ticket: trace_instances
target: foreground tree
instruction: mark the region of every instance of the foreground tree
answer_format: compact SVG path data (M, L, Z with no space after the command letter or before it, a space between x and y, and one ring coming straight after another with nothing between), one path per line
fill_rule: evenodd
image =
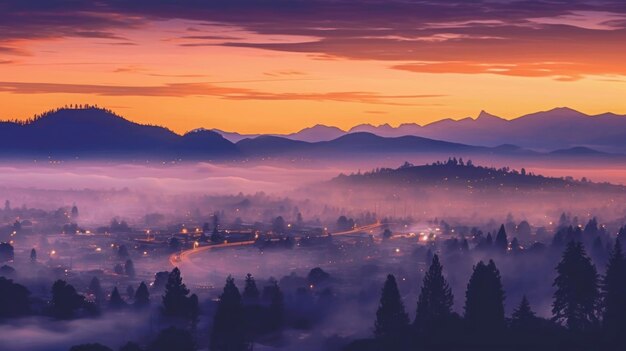
M529 302L526 296L524 295L518 307L514 311L512 315L511 322L511 326L513 330L520 331L531 331L536 325L538 319L535 314L532 310Z
M260 293L257 287L255 280L249 272L245 279L245 285L244 290L242 296L244 304L254 304L259 302Z
M569 241L560 262L557 266L557 276L553 284L556 288L552 309L554 321L565 324L570 330L577 331L589 330L598 324L599 288L598 275L595 267L587 255L581 242Z
M389 349L398 350L406 348L406 333L408 329L409 319L407 314L398 289L395 277L392 274L388 275L382 291L379 306L376 315L376 319L374 329L374 334L377 339L385 349Z
M273 332L278 331L282 326L283 321L284 317L284 297L282 291L281 291L277 281L272 280L269 286L265 287L263 294L265 300L269 302L269 306L267 312L265 320L266 327L268 331Z
M504 328L504 301L505 297L501 281L500 273L492 259L486 266L481 260L475 267L466 291L465 318L470 327L482 332L487 331L495 332Z
M52 287L52 299L51 301L52 313L56 318L63 319L67 319L72 318L77 310L84 306L84 297L78 294L73 286L62 280L57 280Z
M27 314L30 310L29 297L30 293L27 288L19 284L13 283L13 281L4 277L0 277L0 319L3 318L15 317Z
M150 351L194 351L197 349L191 333L186 330L173 327L169 327L169 328L162 330L158 335L150 347Z
M220 296L213 322L213 326L210 338L210 350L219 351L234 351L247 350L249 346L246 340L246 336L241 297L240 293L234 282L233 278L229 276L226 281L222 294Z
M188 295L190 291L186 287L182 280L179 268L175 267L169 275L167 283L165 287L165 293L163 297L163 312L166 316L175 317L188 317Z
M623 253L621 243L619 239L617 239L607 265L606 273L602 282L603 314L603 328L606 340L617 349L622 349L626 348L626 258Z
M449 286L443 275L443 268L440 263L438 255L434 255L432 262L428 271L424 277L420 294L418 299L416 317L414 321L414 326L418 334L427 334L430 327L437 328L442 327L442 324L452 315L453 295Z

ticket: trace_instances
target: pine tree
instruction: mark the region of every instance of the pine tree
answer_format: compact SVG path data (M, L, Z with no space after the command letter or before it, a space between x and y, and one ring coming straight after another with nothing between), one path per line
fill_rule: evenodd
M30 259L32 263L33 261L33 263L37 261L37 253L35 249L36 248L32 248L31 252L30 253Z
M423 283L417 304L417 310L414 325L419 333L423 333L431 326L435 326L449 318L452 313L453 299L453 295L449 286L442 273L443 268L440 263L438 255L434 255L432 262L428 271L424 277Z
M532 329L536 324L537 318L535 314L532 310L529 302L525 294L518 307L514 311L512 315L511 321L511 325L514 330L523 331L528 331Z
M245 285L244 290L242 295L244 303L249 304L253 304L258 303L259 299L260 293L257 287L255 280L249 272L245 279Z
M557 289L553 296L554 300L552 306L553 320L560 323L565 323L570 330L580 331L589 329L597 324L598 320L597 316L598 312L599 293L598 286L598 275L595 267L588 256L587 256L582 243L570 240L563 254L562 259L557 266L557 276L553 284Z
M407 330L409 323L409 319L404 307L397 285L395 277L392 274L388 275L381 294L380 303L376 313L376 317L374 333L376 338L382 341L387 345L400 341L401 337Z
M276 331L280 329L282 325L284 316L284 299L283 294L280 289L278 285L277 281L274 280L268 288L268 295L270 303L268 311L267 322L269 331Z
M188 300L187 296L190 292L182 282L182 278L179 270L176 266L169 275L165 290L165 294L162 299L163 303L163 312L166 316L177 317L188 317Z
M114 287L114 288L111 294L109 302L109 306L113 309L118 309L122 308L126 306L126 304L121 297L117 287Z
M142 308L147 307L150 305L150 300L149 291L146 284L143 282L141 282L138 288L135 293L134 299L135 301L134 306L138 308Z
M607 265L606 273L602 282L603 312L603 328L609 342L613 343L613 346L622 348L626 347L626 258L623 253L621 242L617 239Z
M495 239L494 245L495 249L499 252L506 252L508 248L508 239L506 231L504 225L501 225Z
M210 343L210 350L221 351L234 351L247 350L249 346L246 340L244 325L243 311L240 292L236 286L233 278L229 276L226 281L222 294L220 296L213 322L213 328L211 332Z
M486 266L481 260L475 267L466 291L465 318L469 325L473 328L484 331L502 329L504 326L504 301L505 297L501 281L500 273L491 259Z

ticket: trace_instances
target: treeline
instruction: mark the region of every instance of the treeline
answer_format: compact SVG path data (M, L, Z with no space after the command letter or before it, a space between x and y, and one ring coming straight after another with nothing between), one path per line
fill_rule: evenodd
M278 282L271 278L261 289L251 274L247 274L242 292L236 285L233 278L229 276L218 300L203 311L196 294L192 294L184 283L179 269L175 268L170 272L158 272L150 288L142 281L136 289L129 286L124 295L115 286L108 296L97 277L93 278L87 287L85 295L79 293L74 286L63 280L56 280L51 287L51 299L45 302L43 310L38 312L38 302L34 306L28 289L10 279L0 276L0 320L32 315L42 315L58 320L68 320L80 318L95 318L105 312L149 313L155 301L160 301L156 322L163 329L155 336L142 337L121 347L120 351L169 351L173 350L188 351L197 350L199 345L209 345L209 350L249 350L258 341L268 344L280 344L282 332L286 327L306 329L321 321L329 310L332 291L327 287L331 277L320 268L313 268L305 279L297 284L306 283L309 288L298 288L295 295L290 301L286 301ZM110 347L97 343L75 345L70 351L111 351ZM198 331L198 323L202 315L209 319L208 330ZM317 298L311 293L314 285L320 287ZM151 298L151 291L159 294L160 300Z
M428 271L424 277L416 308L415 320L411 321L407 313L394 276L389 274L383 287L374 325L374 338L355 341L344 349L347 351L393 350L626 350L626 261L619 238L612 249L604 275L600 276L580 241L569 241L556 268L551 319L540 318L534 312L528 299L524 296L510 317L505 316L505 292L499 271L494 261L476 263L467 286L462 316L453 311L453 294L444 276L438 256L434 255Z

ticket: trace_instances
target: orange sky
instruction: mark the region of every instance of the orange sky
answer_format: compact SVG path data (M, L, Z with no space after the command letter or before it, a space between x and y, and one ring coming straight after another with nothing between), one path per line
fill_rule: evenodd
M292 29L286 24L281 32L226 18L223 22L205 21L178 15L173 18L145 18L116 9L125 21L137 21L125 27L113 26L75 35L64 26L49 35L37 35L37 28L28 28L11 36L0 37L0 117L4 119L25 119L51 108L77 103L95 104L109 108L133 121L162 125L180 133L200 127L248 133L287 133L316 124L334 125L345 129L360 123L428 123L445 117L458 118L476 116L481 109L506 118L565 105L591 114L609 111L626 114L626 52L623 15L615 12L574 12L535 18L505 28L482 19L468 33L467 24L440 19L437 25L430 22L427 35L359 33L356 39L348 40L340 35L321 37L334 28L313 28L307 31Z

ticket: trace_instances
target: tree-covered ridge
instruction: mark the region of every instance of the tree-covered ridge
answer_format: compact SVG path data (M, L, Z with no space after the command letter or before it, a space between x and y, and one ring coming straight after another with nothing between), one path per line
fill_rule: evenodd
M585 178L578 180L571 177L549 177L529 172L524 169L517 170L506 167L499 168L476 165L469 159L466 163L463 159L451 158L444 162L439 161L419 166L406 162L398 168L377 168L371 171L353 173L349 175L341 174L331 181L336 183L357 185L362 184L391 184L405 186L409 185L440 186L459 186L469 188L521 188L554 189L598 189L625 190L623 186L606 183L595 183Z

